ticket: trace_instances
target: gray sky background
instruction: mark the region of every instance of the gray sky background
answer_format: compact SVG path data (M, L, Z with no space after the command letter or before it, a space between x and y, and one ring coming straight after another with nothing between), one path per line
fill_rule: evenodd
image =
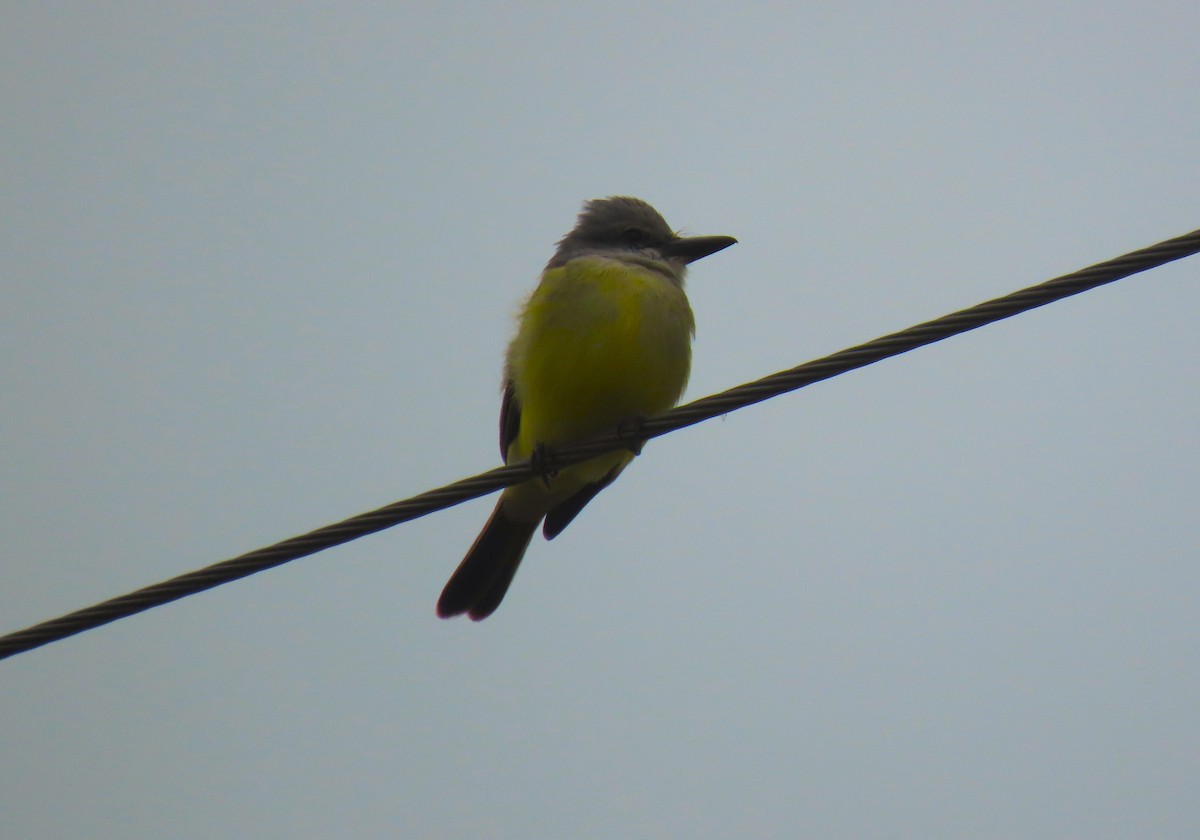
M1199 11L1192 4L1037 2L1002 4L339 4L9 4L0 15L0 181L0 528L0 631L7 632L494 466L500 360L514 310L586 198L634 193L689 233L732 233L741 244L696 265L688 286L699 327L689 397L696 397L1200 227ZM1200 832L1200 449L1197 445L1200 260L1190 259L661 439L555 543L536 542L502 610L482 625L436 620L433 602L493 504L486 498L0 663L0 836L16 838L455 837L1195 838Z

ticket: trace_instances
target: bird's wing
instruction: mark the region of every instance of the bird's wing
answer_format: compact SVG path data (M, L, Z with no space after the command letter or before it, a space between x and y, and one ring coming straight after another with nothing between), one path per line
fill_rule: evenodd
M499 422L500 440L500 449L503 461L508 462L508 449L519 433L521 412L521 405L516 396L514 383L510 380L506 382L503 396Z
M598 493L614 481L625 465L621 464L614 467L600 480L586 485L548 512L543 525L543 535L548 540L553 539L564 529Z

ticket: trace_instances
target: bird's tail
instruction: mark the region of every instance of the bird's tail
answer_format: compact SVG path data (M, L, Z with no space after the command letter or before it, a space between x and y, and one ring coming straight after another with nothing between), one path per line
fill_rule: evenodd
M511 583L526 550L539 523L513 521L505 512L502 500L497 506L473 545L445 586L437 605L437 614L444 619L466 613L471 619L477 621L486 618L498 607Z

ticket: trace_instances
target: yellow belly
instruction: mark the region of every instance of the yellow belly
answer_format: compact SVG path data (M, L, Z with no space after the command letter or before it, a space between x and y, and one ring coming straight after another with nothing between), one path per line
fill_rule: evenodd
M521 408L521 426L508 458L527 457L537 443L560 445L615 428L626 419L660 413L677 404L689 377L693 315L681 287L651 269L608 258L584 257L547 271L525 307L518 333L509 349L508 368Z

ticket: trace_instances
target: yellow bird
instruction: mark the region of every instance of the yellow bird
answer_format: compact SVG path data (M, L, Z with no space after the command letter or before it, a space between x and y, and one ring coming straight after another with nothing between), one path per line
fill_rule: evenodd
M737 242L729 236L682 237L673 231L657 211L639 198L613 197L586 202L575 226L561 241L521 313L517 331L507 350L500 424L500 449L506 464L619 427L623 423L667 411L679 401L689 376L694 318L683 288L687 265ZM561 469L544 479L535 478L504 490L488 522L444 588L436 609L443 619L465 613L473 620L484 619L499 606L540 523L546 540L557 536L595 495L614 480L634 457L633 451L618 451Z

